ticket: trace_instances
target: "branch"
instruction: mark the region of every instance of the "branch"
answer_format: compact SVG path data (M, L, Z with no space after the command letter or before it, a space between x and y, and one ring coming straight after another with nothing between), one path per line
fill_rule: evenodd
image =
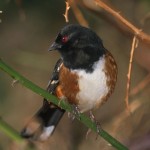
M69 2L66 1L66 3L65 1L66 5L65 14L62 15L65 17L65 21L68 22L69 22L68 14L70 7Z
M131 90L130 95L131 96L133 96L137 94L141 91L148 85L149 85L150 81L150 72L138 85Z
M0 20L0 24L2 22L1 18ZM0 15L2 12L3 11L0 11Z
M132 24L122 16L118 13L120 12L117 12L110 7L106 4L103 2L99 0L94 0L98 6L99 6L109 13L121 23L131 30L132 34L137 36L138 39L144 41L145 43L150 44L150 36L147 34L141 31L143 30L139 29Z
M130 86L131 78L132 64L133 59L134 51L137 46L137 38L135 35L132 42L132 45L130 55L129 65L128 69L127 80L127 84L126 93L125 100L126 106L128 111L130 112L129 104L128 99L129 101L129 96Z
M74 14L76 18L80 25L87 27L89 26L88 23L81 12L77 5L77 2L73 0L69 0L69 2L73 11Z
M40 95L53 103L57 105L63 109L65 109L67 111L72 112L72 106L67 103L63 101L59 101L57 98L41 88L36 85L21 75L6 64L0 59L0 69L1 69L8 74L13 78L16 80L29 89L30 89L34 92ZM102 137L114 147L119 150L128 150L128 148L123 145L118 141L110 135L105 131L102 128L98 134ZM83 114L80 114L80 119L79 117L75 117L86 126L95 132L97 132L97 126L95 122L94 122L88 117Z

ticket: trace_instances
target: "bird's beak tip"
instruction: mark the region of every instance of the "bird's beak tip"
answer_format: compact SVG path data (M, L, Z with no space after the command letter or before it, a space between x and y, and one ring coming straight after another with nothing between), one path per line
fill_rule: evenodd
M57 50L61 48L61 46L55 42L53 43L52 44L49 48L48 51L50 51Z
M55 49L55 42L49 47L48 51L51 51Z

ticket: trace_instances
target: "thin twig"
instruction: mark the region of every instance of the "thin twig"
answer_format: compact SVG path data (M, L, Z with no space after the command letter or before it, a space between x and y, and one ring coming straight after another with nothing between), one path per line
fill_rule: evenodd
M26 87L30 89L34 92L40 95L49 101L50 101L56 105L58 105L63 109L67 111L72 112L72 108L69 104L64 101L61 101L61 102L53 95L52 95L46 91L36 85L21 75L16 71L11 68L11 67L6 64L0 59L0 69L7 73L13 78L19 81L19 83L20 83ZM128 150L128 148L126 147L110 135L105 131L102 128L99 133L98 131L98 134L102 137L114 147L119 150ZM95 132L97 132L97 124L90 119L90 118L83 114L80 114L80 117L75 118L77 119L81 122L86 126Z
M131 90L130 95L131 96L133 96L137 94L145 88L150 82L150 72L138 85Z
M128 111L130 112L129 103L129 97L130 85L131 79L132 65L133 57L135 48L137 47L137 38L135 35L132 42L132 45L130 53L130 57L128 70L127 77L127 82L126 93L125 100L126 106Z
M150 44L150 36L147 34L143 32L141 31L143 30L139 29L132 24L126 19L122 16L121 17L120 13L114 10L109 6L103 2L99 0L94 0L98 6L99 6L109 13L121 23L131 30L132 34L137 36L137 38L149 44Z
M90 26L88 24L88 23L81 12L77 5L75 0L69 0L69 2L73 11L74 14L76 18L79 23L80 24L86 27Z
M1 18L0 20L0 24L2 22ZM3 11L0 11L0 15L2 12Z
M65 2L66 4L65 14L62 15L65 17L65 21L68 22L69 22L68 13L69 15L68 11L69 13L70 6L68 1Z

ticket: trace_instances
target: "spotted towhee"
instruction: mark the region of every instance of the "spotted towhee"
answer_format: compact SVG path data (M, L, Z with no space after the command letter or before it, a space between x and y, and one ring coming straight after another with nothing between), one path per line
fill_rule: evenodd
M66 99L69 103L74 105L78 107L81 113L88 111L101 106L109 98L113 91L116 83L117 77L117 67L114 59L110 52L104 48L102 41L97 35L97 34L90 29L79 25L67 25L63 28L62 28L55 41L51 46L49 50L57 50L61 55L61 57L56 64L52 77L48 84L47 91L55 95L60 99ZM42 108L37 112L35 116L26 126L21 133L23 137L30 138L37 138L41 140L45 140L52 134L65 111L57 106L51 103L44 99Z

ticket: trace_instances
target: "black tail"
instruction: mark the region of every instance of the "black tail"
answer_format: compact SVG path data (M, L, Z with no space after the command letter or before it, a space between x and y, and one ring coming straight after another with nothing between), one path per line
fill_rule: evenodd
M27 138L31 138L37 140L46 140L54 131L56 127L59 122L65 111L44 99L43 101L43 105L41 109L35 114L33 118L26 126L22 131L21 133L22 137ZM59 59L56 64L52 75L51 79L48 84L47 89L48 92L55 95L55 90L59 83L59 74L60 68L62 64L62 60L60 59Z
M44 141L45 140L50 136L51 136L60 120L63 115L65 111L65 110L62 109L50 103L46 100L45 101L44 99L42 108L37 112L33 118L25 127L21 132L21 136L25 138L31 138L36 140L40 140Z

